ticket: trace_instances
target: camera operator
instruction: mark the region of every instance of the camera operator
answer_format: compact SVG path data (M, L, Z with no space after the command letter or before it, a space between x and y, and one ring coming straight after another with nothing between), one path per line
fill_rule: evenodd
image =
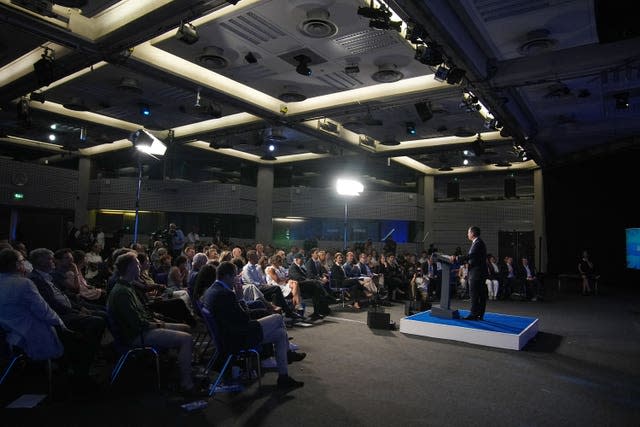
M170 246L172 253L173 259L181 255L186 238L182 230L178 228L175 223L169 223L169 233L171 246Z

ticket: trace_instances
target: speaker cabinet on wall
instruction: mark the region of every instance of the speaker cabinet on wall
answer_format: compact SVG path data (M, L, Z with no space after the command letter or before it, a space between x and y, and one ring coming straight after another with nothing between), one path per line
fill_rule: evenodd
M460 197L460 193L459 182L455 181L457 182L451 182L447 183L447 198L452 199L459 199Z
M504 182L504 197L507 198L513 198L517 197L516 194L516 180L513 178L506 178Z
M419 116L422 121L425 122L429 120L433 117L433 113L427 102L422 102L414 104L414 105Z

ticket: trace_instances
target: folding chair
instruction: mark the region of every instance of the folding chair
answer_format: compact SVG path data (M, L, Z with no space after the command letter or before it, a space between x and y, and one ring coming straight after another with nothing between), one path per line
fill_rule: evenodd
M0 379L0 385L2 385L9 376L14 366L22 359L27 359L27 357L22 350L11 345L8 342L5 328L0 324L0 355L3 359L7 359L8 363L2 372ZM52 395L52 364L51 359L46 359L47 371L48 389L49 395Z
M110 384L113 385L118 377L122 369L129 358L133 354L148 352L153 353L155 360L157 384L158 392L161 388L160 383L160 369L159 352L154 347L144 344L141 332L141 345L130 345L125 342L118 330L115 319L113 319L112 315L108 310L107 315L107 325L114 339L114 347L120 356L112 371L110 378Z
M201 305L201 312L210 335L215 344L216 350L214 354L207 365L206 373L209 371L219 356L223 354L227 355L222 368L219 373L216 379L211 385L209 391L209 397L213 397L217 388L220 384L224 375L232 360L238 358L242 358L248 361L248 356L255 357L257 369L257 373L260 389L261 387L261 371L260 354L255 348L249 348L241 349L235 352L229 351L225 347L216 322L210 311L205 307Z

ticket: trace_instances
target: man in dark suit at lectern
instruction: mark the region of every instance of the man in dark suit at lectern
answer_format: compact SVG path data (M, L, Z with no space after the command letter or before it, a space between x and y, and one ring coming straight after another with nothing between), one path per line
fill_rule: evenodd
M468 272L469 282L469 289L471 301L471 305L470 314L464 319L469 320L482 320L486 309L486 302L488 295L488 290L485 282L488 276L487 259L487 252L485 243L480 237L480 229L476 226L471 226L468 230L467 237L472 243L468 255L462 256L457 258L460 263L469 262L469 268Z

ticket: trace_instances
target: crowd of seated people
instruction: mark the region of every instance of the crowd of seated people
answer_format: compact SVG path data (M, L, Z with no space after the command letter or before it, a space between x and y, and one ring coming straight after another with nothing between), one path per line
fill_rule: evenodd
M0 293L0 307L4 307L16 298L38 301L18 314L11 310L0 310L0 323L12 325L25 315L45 335L50 332L46 351L35 358L57 357L60 348L64 348L64 357L77 375L86 380L92 363L109 337L109 324L113 323L128 345L145 343L177 351L181 390L187 394L193 393L195 385L190 376L193 357L193 331L202 325L198 302L216 311L219 306L215 299L223 290L211 291L215 283L233 293L244 314L233 308L234 315L251 320L251 328L262 328L261 335L254 331L251 340L277 345L282 339L281 327L292 327L298 322L319 322L333 311L331 305L339 303L344 297L356 311L383 293L391 301L409 299L434 300L441 297L442 266L433 254L379 253L369 244L360 251L339 252L328 248L279 248L261 244L238 246L186 241L180 251L171 243L156 241L146 247L138 243L106 252L97 241L91 242L85 237L82 244L89 252L76 248L64 248L54 251L40 247L29 252L22 243L0 245L7 264L0 273L0 286L18 286L20 291ZM489 295L494 299L509 298L512 292L525 288L528 299L534 300L542 294L541 282L526 257L515 266L510 256L498 265L494 257L489 257L487 267L490 272ZM468 295L467 266L452 265L450 292L461 289L457 296L463 298ZM282 378L288 378L282 364L282 349L276 348L277 369ZM12 340L31 349L31 345L17 335ZM312 309L305 313L303 299L311 300ZM297 385L288 379L280 379L279 384ZM218 269L221 265L232 265L221 273ZM348 288L348 292L336 292L341 289ZM232 330L238 326L229 324Z

